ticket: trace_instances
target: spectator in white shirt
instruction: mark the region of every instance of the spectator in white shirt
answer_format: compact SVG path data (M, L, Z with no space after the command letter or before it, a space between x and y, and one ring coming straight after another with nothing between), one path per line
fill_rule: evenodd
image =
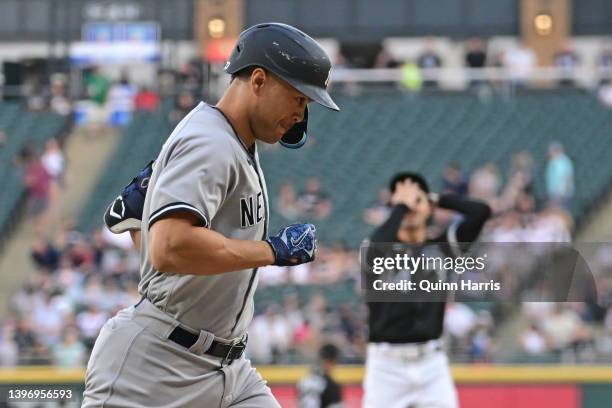
M517 47L509 50L505 54L503 60L503 65L508 68L513 84L519 86L524 86L531 76L533 71L537 64L537 58L535 53L524 43Z

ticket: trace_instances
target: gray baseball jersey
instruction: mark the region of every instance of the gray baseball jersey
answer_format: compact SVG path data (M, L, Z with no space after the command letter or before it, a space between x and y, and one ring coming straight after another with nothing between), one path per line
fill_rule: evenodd
M243 270L211 276L188 275L157 271L148 259L149 228L157 221L178 211L190 211L198 217L201 227L216 231L231 239L256 240L264 239L267 233L268 207L266 187L255 146L249 152L221 110L201 102L179 124L162 147L149 182L142 218L141 271L140 292L165 313L193 329L209 331L222 338L231 339L244 334L253 316L253 295L258 281L256 269Z

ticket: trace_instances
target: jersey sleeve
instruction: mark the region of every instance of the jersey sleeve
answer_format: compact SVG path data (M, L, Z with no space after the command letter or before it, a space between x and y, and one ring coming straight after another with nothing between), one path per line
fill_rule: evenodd
M178 137L163 149L167 150L161 158L160 174L152 187L149 223L149 228L156 222L177 212L184 211L192 212L198 218L200 226L209 227L212 219L225 199L236 174L235 156L231 145L222 137L214 137L198 135L190 135Z

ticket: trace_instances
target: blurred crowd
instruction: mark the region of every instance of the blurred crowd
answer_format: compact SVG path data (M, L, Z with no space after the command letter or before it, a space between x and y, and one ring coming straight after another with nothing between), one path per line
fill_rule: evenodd
M116 78L97 66L86 67L80 71L81 80L78 86L66 74L58 73L47 76L42 74L27 80L22 88L24 107L31 111L49 111L68 118L73 118L76 125L95 129L109 126L119 128L127 125L136 112L157 112L161 107L164 100L173 100L168 119L173 123L178 123L183 116L193 108L198 101L206 98L202 60L196 59L186 63L178 69L160 69L155 76L153 87L142 81L133 79L138 75L126 69L120 72Z
M529 357L534 359L539 357L550 358L554 357L566 363L573 363L577 361L595 362L597 358L593 347L595 338L595 326L588 324L594 322L587 307L581 303L558 304L545 302L536 302L522 304L522 312L526 319L526 326L519 334L518 341L521 348ZM602 333L601 339L609 342L611 333ZM609 346L601 349L605 354L610 355L612 351ZM608 332L611 327L607 327Z
M509 242L532 243L548 242L567 243L571 241L573 222L569 210L574 192L574 164L564 151L562 144L555 142L550 144L547 157L536 161L529 152L517 152L512 158L508 173L504 175L495 163L486 163L467 175L457 164L448 163L439 183L442 192L471 196L486 201L494 211L494 216L487 224L482 237L483 242ZM360 303L337 303L318 294L310 298L299 298L304 293L298 290L288 292L283 299L272 302L261 308L255 319L251 336L256 346L251 357L262 362L286 362L297 355L312 357L316 349L311 343L334 342L346 351L344 358L348 361L360 360L367 331L364 325L365 311ZM493 307L474 308L472 304L450 303L447 310L446 329L453 358L462 361L491 361L497 349L496 333L507 312L501 313ZM294 288L300 285L341 284L347 282L355 297L359 296L358 287L351 287L351 282L359 282L358 253L338 245L322 249L320 258L313 263L292 268L270 267L261 269L260 291L272 286ZM324 219L334 204L317 179L311 178L305 182L303 190L297 193L293 185L286 183L281 187L278 199L278 210L289 221L305 214L318 219ZM380 225L391 212L388 189L379 189L375 202L363 212L363 222L372 226ZM432 236L451 223L457 215L437 208L430 230ZM612 317L611 312L600 311L598 319L579 320L584 327L602 323L607 312ZM535 178L543 179L542 191L536 191ZM506 251L507 262L514 262L512 252ZM313 315L314 310L327 310L322 314ZM515 350L515 354L528 353L524 350ZM535 264L526 262L524 266L532 268ZM543 353L551 353L554 349L544 349ZM275 336L265 336L272 331ZM521 311L513 310L521 316Z
M114 235L103 229L89 235L81 233L70 223L65 223L58 234L48 238L42 233L32 246L30 259L36 271L10 302L10 312L3 321L0 337L0 365L53 364L63 366L83 366L101 327L107 319L122 308L135 304L138 300L139 261L128 235ZM280 363L313 362L322 343L333 343L342 350L341 362L363 362L367 336L366 309L361 299L359 253L339 243L321 244L315 262L291 268L272 266L260 268L259 288L256 294L256 313L250 329L249 356L258 363ZM532 303L500 312L497 307L466 303L448 303L445 325L452 358L457 361L487 362L500 355L509 334L499 337L500 326L510 317L524 324L512 340L516 355L538 358L554 356L581 361L612 352L612 295L603 304L570 304ZM440 178L441 191L477 197L489 203L495 215L486 225L482 240L486 242L570 242L573 224L567 208L571 203L574 188L573 165L560 143L551 143L544 167L545 191L538 196L534 184L538 167L529 153L519 152L513 156L505 178L495 164L487 163L466 175L457 164L449 163ZM19 161L29 193L29 205L33 214L49 207L53 189L61 188L64 165L55 141L50 141L43 155L33 157L23 154ZM284 184L277 199L280 213L289 220L304 214L323 221L334 204L317 178L310 178L297 194L294 185ZM381 188L374 204L363 212L363 222L375 227L389 215L389 193ZM431 227L432 235L451 222L456 215L437 208ZM597 253L601 270L612 272L610 250ZM597 283L604 292L612 294L612 279Z
M483 38L472 38L465 41L461 51L462 55L459 66L454 56L456 49L450 50L445 40L436 38L423 38L419 45L411 45L408 57L395 55L386 45L382 45L379 52L370 59L349 49L341 49L335 57L335 67L350 68L396 68L402 71L399 83L403 89L414 92L441 88L439 69L455 67L462 67L476 70L486 68L503 68L505 73L503 78L491 77L484 71L465 72L466 84L469 88L482 89L485 84L496 87L503 84L510 84L515 88L528 88L536 69L543 65L539 63L537 53L525 42L521 42L501 48L493 46ZM547 65L555 75L555 83L558 88L573 88L577 86L580 78L580 69L586 65L571 41L566 40L560 44L553 54L551 63ZM612 66L612 47L603 43L599 53L593 62L599 82L598 93L600 101L607 106L612 106L612 84L609 79ZM352 89L353 85L349 82L348 88Z
M584 362L595 363L604 360L609 360L612 355L612 244L585 245L586 252L594 252L589 260L590 273L595 281L597 293L585 302L558 303L544 302L526 302L521 305L520 312L524 319L524 327L519 334L518 343L522 352L532 360L548 361L553 360L567 363Z
M97 135L109 127L122 127L129 123L134 113L141 112L157 112L161 107L163 98L170 98L174 101L166 108L169 122L175 125L192 109L202 97L202 73L197 60L176 71L164 71L159 74L159 85L157 91L145 86L137 86L128 79L127 73L123 73L119 79L114 81L96 67L83 71L82 95L69 95L67 77L62 74L54 74L49 77L47 87L38 84L46 81L32 80L25 85L23 107L32 112L52 112L66 118L77 126L83 126L88 130L87 134ZM47 141L43 147L27 142L12 159L13 167L21 179L27 192L27 215L34 220L37 236L42 234L58 222L59 208L59 199L65 186L71 181L66 179L66 161L61 147L62 141L55 138ZM0 150L14 139L10 129L0 129Z
M107 319L122 308L135 304L140 298L137 291L138 273L138 257L128 239L100 231L91 236L82 235L68 222L53 239L39 238L33 243L30 256L35 271L28 279L26 284L10 300L9 311L3 322L0 340L0 364L5 365L37 365L52 364L62 366L83 366L86 362L90 351L101 327Z
M487 43L479 38L472 38L466 42L464 53L464 67L469 68L483 68L490 67L507 68L511 75L512 80L520 84L526 80L537 66L537 55L526 43L520 43L506 50L497 52L493 55L489 55ZM389 54L383 50L376 61L375 67L395 67L407 64L413 64L420 70L444 68L444 59L436 47L436 43L432 38L428 38L423 41L421 52L415 60L397 61L385 56ZM553 66L561 70L565 77L558 85L573 85L574 70L580 66L580 61L575 51L569 43L565 43L555 54L553 60ZM434 81L426 81L423 85L431 87L438 84ZM602 55L601 62L602 67L608 61L604 58L607 53Z
M23 90L25 97L24 103L26 108L31 111L37 112L44 111L50 111L67 118L72 114L73 102L69 94L67 84L68 80L65 74L53 74L48 79L48 86L41 85L41 81L37 79L26 82Z
M67 222L58 234L50 239L40 238L33 243L30 255L35 271L10 301L9 311L2 323L0 339L0 366L52 364L62 366L82 366L86 361L99 331L106 320L120 310L138 302L139 259L128 235L112 235L108 230L100 230L91 235L82 234ZM313 284L324 286L341 281L352 282L351 302L330 308L327 297L320 293L300 299L295 293L288 293L281 304L265 301L258 304L259 313L254 320L251 329L250 353L257 361L287 361L293 355L293 362L315 356L321 341L329 335L337 342L355 346L352 354L356 360L362 353L355 345L363 343L363 310L352 307L360 303L356 286L359 269L355 252L341 247L322 247L316 263L292 269L269 267L261 273L260 286L284 285L288 288L298 286L306 288ZM346 347L347 356L352 355Z
M364 323L365 310L363 304L359 303L357 289L353 287L354 300L332 305L334 300L320 292L315 292L307 296L300 297L297 291L288 290L281 301L265 301L261 312L256 315L249 329L248 356L254 361L260 364L274 364L311 363L315 361L317 352L321 345L328 343L334 344L342 350L342 361L346 363L358 363L363 362L366 338Z
M102 125L109 125L113 127L122 127L128 124L135 113L157 112L162 106L162 101L166 99L172 99L173 103L168 115L168 119L172 124L176 124L204 97L203 74L201 61L195 60L187 63L177 70L163 70L157 73L156 88L145 85L136 85L130 78L127 71L122 72L118 80L113 81L98 68L94 67L83 71L83 97L76 103L75 114L76 124L94 127Z
M322 188L320 180L316 177L311 177L306 180L303 190L298 193L296 193L293 183L285 183L280 187L277 202L277 208L281 216L288 220L294 220L305 217L309 219L321 220L327 218L330 214L332 210L332 203L327 194Z
M565 153L562 145L558 142L554 142L549 145L547 159L543 175L537 175L533 157L527 152L518 152L512 157L509 171L504 186L500 172L495 163L488 163L471 173L467 186L463 187L461 172L457 166L449 166L445 172L444 181L447 189L459 193L464 187L470 196L484 200L489 204L496 216L487 226L483 240L490 242L570 242L573 228L573 220L568 210L574 193L574 166L572 161ZM544 191L538 195L534 186L535 178L539 176L544 179Z
M514 154L508 172L504 175L494 162L485 163L467 175L457 163L450 163L445 166L440 182L441 192L473 197L485 201L491 208L495 216L487 223L481 239L486 242L570 242L573 228L573 220L568 210L575 190L574 179L574 165L571 159L567 156L561 143L553 142L549 147L545 166L538 166L531 154L525 151ZM363 212L362 218L365 223L375 226L383 222L390 213L389 201L391 193L386 188L379 190L376 201ZM435 221L431 226L431 236L435 235L439 229L448 225L457 215L439 208L434 213ZM537 192L534 185L536 177L544 179L544 191ZM544 167L544 174L535 174L542 167Z
M53 138L47 141L42 151L37 150L34 145L26 145L13 160L13 165L21 179L26 191L26 200L27 214L33 221L37 234L43 234L51 224L56 221L59 213L59 199L66 184L65 173L66 165L64 155L57 139Z
M57 140L50 140L41 153L28 147L14 160L28 193L27 211L35 220L38 239L32 244L31 259L36 271L10 302L10 312L2 323L0 335L0 365L38 365L83 366L101 327L116 311L138 302L139 261L128 237L113 235L103 229L87 236L67 222L55 236L45 236L49 220L57 210L57 199L65 183L65 161ZM367 336L366 311L360 296L359 253L338 242L320 246L316 262L291 268L272 266L261 268L256 314L250 329L249 356L259 363L287 363L313 361L321 344L332 343L342 349L342 362L363 362ZM535 159L529 152L516 152L505 175L495 163L486 163L468 173L455 163L449 163L438 181L439 191L471 196L485 201L493 208L494 216L486 225L482 238L484 242L571 242L573 221L569 211L574 193L574 164L559 142L549 145L548 157ZM583 361L612 352L612 298L602 305L531 303L509 312L460 303L448 303L446 324L452 359L464 361L488 362L507 348L498 336L501 323L513 313L524 325L511 340L518 353L532 358L555 357ZM113 125L124 126L135 111L154 111L159 109L163 92L134 86L125 77L114 83L94 68L85 79L88 101L106 109ZM324 221L332 211L334 203L317 177L311 177L300 187L287 182L281 188L275 204L280 215L289 220L305 217ZM201 76L196 69L188 68L179 78L183 90L176 97L168 118L175 124L190 110L201 95ZM32 98L28 103L29 109L50 109L61 115L70 114L75 104L66 97L64 84L57 78L48 97ZM370 208L365 209L362 218L365 224L376 227L390 214L389 191L381 188ZM487 59L482 42L472 40L465 61L471 67L485 66ZM432 236L453 221L457 215L437 208L430 227ZM417 62L422 67L442 66L443 62L431 44ZM612 271L612 258L599 254L602 270ZM530 59L527 50L522 57L504 56L510 60ZM536 179L544 180L541 191L536 191ZM599 285L612 295L612 286ZM11 136L0 136L0 143Z

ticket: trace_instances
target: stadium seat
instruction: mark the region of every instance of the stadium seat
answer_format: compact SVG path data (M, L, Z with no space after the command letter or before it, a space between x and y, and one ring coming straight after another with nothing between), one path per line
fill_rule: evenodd
M8 137L7 143L0 148L0 180L2 180L2 195L0 201L0 231L5 231L12 222L18 205L25 193L20 170L14 164L15 159L23 148L29 145L38 151L42 151L47 140L59 136L66 125L66 119L56 114L45 112L36 113L23 110L18 103L5 102L0 104L0 130L6 133Z
M361 221L362 211L373 203L377 192L396 171L405 170L423 172L435 190L440 189L442 169L450 161L458 162L465 171L470 172L489 161L495 163L503 176L509 171L511 154L525 149L535 157L535 190L540 199L544 196L544 173L548 145L553 141L561 142L575 164L576 193L569 209L579 223L612 182L612 161L605 157L611 125L612 114L598 104L593 96L581 93L571 93L562 98L547 92L519 95L511 99L496 97L483 101L469 94L438 94L416 97L397 92L376 93L376 98L366 93L358 96L337 98L343 111L336 113L313 105L309 124L311 139L306 146L298 150L283 149L277 146L260 146L261 164L265 171L271 208L275 208L280 185L290 181L299 193L309 175L318 177L333 204L332 214L324 222L304 219L316 222L321 242L342 241L355 248L372 229ZM81 214L80 225L86 230L100 226L103 208L143 164L156 155L172 129L167 120L168 105L160 114L137 115L131 125L125 129L121 142ZM287 221L272 210L269 230L275 230Z

